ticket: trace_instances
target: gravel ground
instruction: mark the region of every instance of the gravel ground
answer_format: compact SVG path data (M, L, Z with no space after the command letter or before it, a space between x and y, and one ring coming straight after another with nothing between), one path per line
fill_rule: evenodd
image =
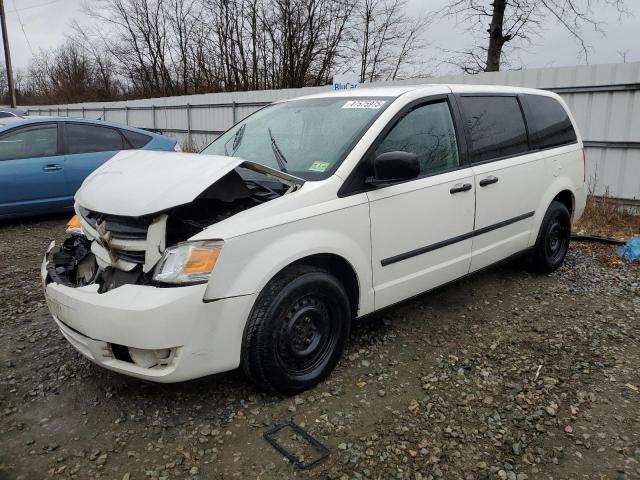
M640 478L640 265L616 260L608 247L573 246L564 267L550 276L530 275L517 264L508 265L429 294L355 326L345 357L329 380L296 398L269 397L253 389L239 371L178 385L157 385L130 379L93 366L68 345L47 315L38 274L39 263L50 238L63 238L63 217L0 225L0 322L0 479L74 478L153 479L291 478L336 479L604 479ZM261 438L266 429L290 417L331 448L330 457L308 471L297 470ZM304 451L297 438L284 431L281 440Z

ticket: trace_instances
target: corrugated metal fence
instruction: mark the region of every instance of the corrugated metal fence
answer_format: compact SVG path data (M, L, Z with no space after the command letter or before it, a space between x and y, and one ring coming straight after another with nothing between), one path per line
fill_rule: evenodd
M390 82L384 84L463 83L509 85L548 89L561 94L575 116L585 141L589 179L596 194L603 194L607 189L610 195L636 205L640 204L640 62L620 64L532 69L472 75L458 75ZM177 137L182 145L195 149L201 148L231 126L256 110L275 101L332 89L330 87L312 87L296 89L209 94L146 99L121 102L93 103L32 107L24 107L32 115L66 116L107 120L159 131Z

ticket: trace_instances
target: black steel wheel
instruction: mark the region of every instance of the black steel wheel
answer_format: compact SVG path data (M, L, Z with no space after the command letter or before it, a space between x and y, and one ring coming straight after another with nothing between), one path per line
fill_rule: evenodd
M545 273L549 273L554 271L561 266L567 253L569 248L571 229L571 223L570 214L566 206L562 203L553 201L549 207L542 222L541 226L531 259L533 269L539 272Z
M304 265L296 265L286 269L268 284L260 295L245 328L242 355L242 366L246 374L259 386L268 391L286 394L295 394L311 387L328 376L339 360L346 342L350 326L350 304L345 289L333 275L320 268Z

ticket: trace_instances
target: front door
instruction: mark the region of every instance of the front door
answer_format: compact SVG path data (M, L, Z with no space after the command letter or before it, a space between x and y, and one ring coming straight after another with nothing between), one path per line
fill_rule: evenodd
M415 106L406 111L377 147L374 155L394 151L412 152L418 155L421 167L420 178L367 192L370 203L373 281L375 294L375 308L379 309L451 281L467 274L470 266L472 246L471 233L474 227L475 201L475 190L472 170L461 162L451 110L447 98Z
M73 203L72 196L67 193L64 174L65 164L63 156L58 154L58 132L56 122L35 124L14 129L0 135L0 217L44 213L59 210L65 207L71 207Z

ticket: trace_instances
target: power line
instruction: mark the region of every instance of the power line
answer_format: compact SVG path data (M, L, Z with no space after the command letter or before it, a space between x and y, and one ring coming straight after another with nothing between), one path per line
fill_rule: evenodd
M18 9L14 8L14 10L13 11L17 14L19 13L18 12L42 7L56 3L58 3L63 0L51 0L51 1L36 5L29 6L20 8ZM14 7L15 7L15 3L14 2Z
M27 44L32 55L33 56L34 54L33 50L25 30L24 25L22 21L19 13L15 6L15 0L13 0L14 11L16 14L22 30L24 36Z

